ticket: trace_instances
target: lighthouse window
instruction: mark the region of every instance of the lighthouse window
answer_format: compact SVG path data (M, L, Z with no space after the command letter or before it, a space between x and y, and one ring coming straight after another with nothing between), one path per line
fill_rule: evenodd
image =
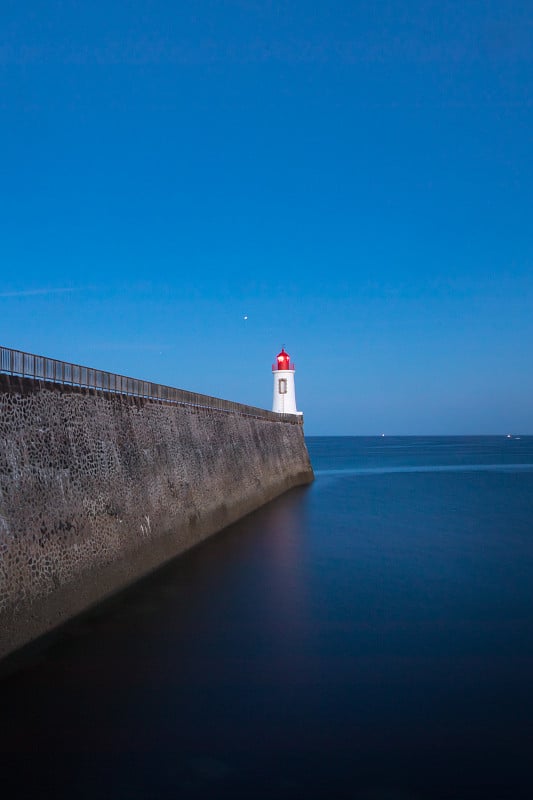
M283 394L287 393L287 380L283 378L281 380L280 378L278 382L279 386L279 394Z

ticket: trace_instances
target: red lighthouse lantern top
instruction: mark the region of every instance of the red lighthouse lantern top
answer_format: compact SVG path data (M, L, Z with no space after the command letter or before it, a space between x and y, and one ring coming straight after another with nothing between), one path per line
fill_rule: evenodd
M276 356L276 362L273 366L273 371L280 370L294 370L294 365L291 363L289 354L282 348L281 352Z

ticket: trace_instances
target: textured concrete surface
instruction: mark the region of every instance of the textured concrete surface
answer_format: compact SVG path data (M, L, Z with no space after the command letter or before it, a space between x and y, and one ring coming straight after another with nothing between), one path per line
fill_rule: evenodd
M313 476L301 426L206 409L166 405L140 399L57 387L0 375L0 658L127 585L171 558L293 486L311 482Z

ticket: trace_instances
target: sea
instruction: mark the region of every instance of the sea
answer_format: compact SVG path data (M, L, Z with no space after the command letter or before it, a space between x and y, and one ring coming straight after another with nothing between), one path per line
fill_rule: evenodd
M32 651L0 681L0 786L14 780L17 797L128 800L170 798L355 798L361 800L518 800L533 797L533 436L493 437L309 437L307 442L316 477L314 484L290 491L61 630L53 640Z

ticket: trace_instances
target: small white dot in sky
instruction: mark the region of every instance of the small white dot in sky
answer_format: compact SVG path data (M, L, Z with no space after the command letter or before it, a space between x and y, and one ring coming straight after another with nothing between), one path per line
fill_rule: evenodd
M248 317L246 314L243 319L246 320L248 319Z

